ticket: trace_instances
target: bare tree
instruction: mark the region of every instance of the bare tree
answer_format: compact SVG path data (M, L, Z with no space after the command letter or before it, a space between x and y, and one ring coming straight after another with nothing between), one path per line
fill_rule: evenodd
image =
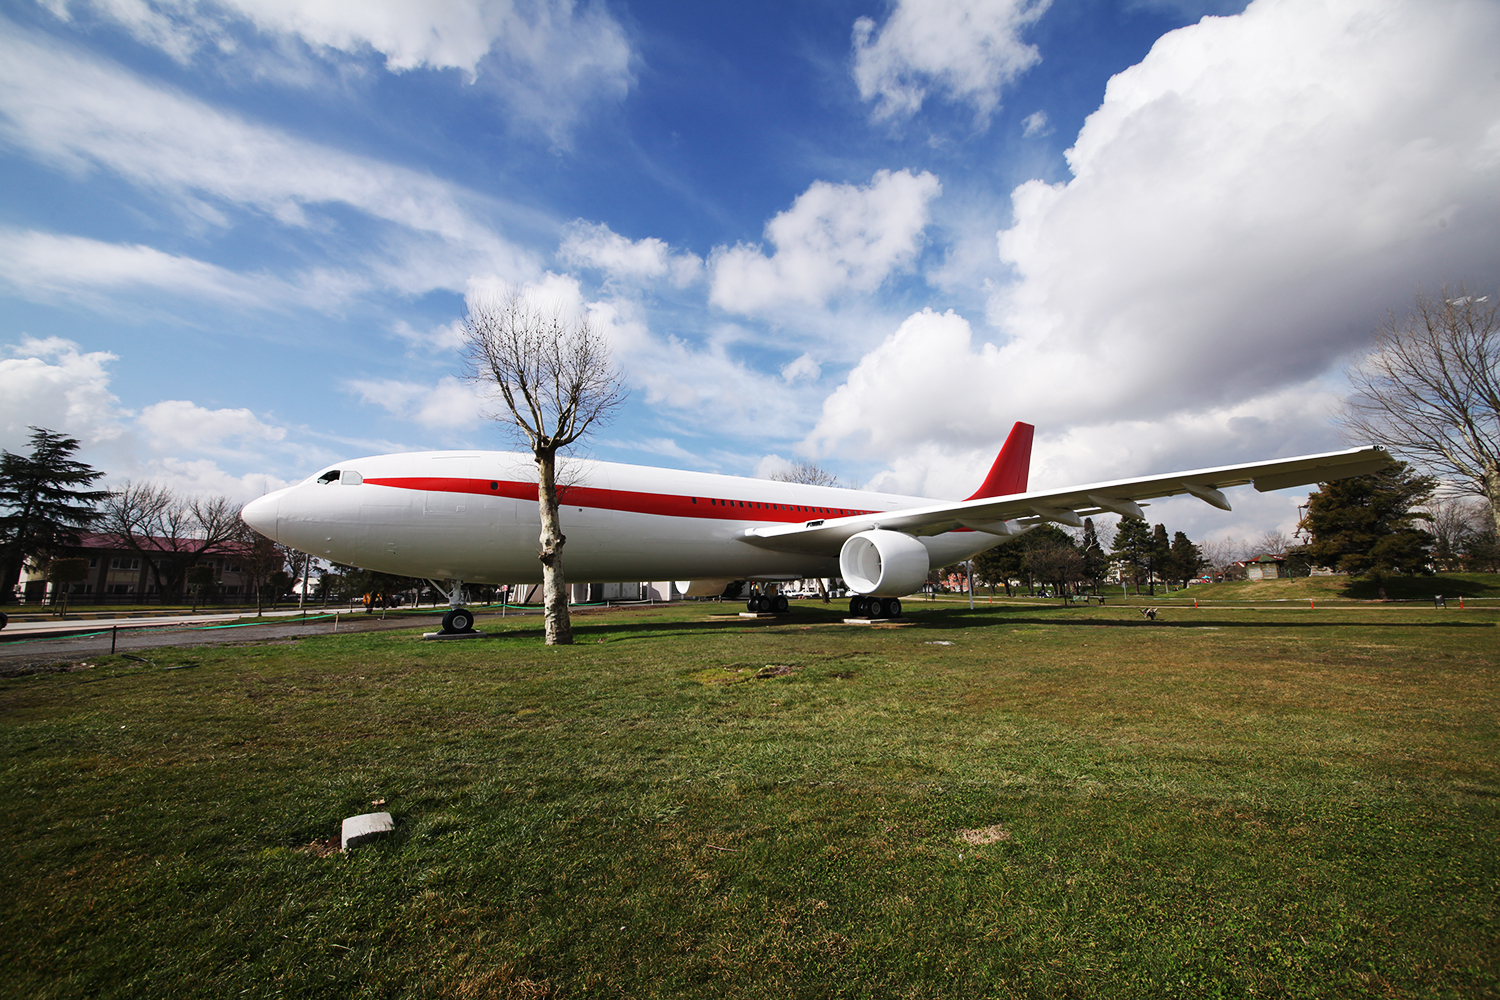
M1071 586L1084 578L1084 564L1082 554L1073 546L1049 541L1035 547L1024 554L1025 566L1028 572L1042 582L1056 585L1058 596L1067 604Z
M187 571L202 554L235 537L241 526L238 507L225 496L181 497L168 486L148 482L138 483L127 481L119 490L111 492L101 505L102 513L98 526L103 532L115 535L145 560L162 597L182 595Z
M585 315L567 316L559 305L545 306L516 290L497 298L472 304L464 323L467 377L504 403L505 411L490 416L513 425L529 446L537 468L541 528L539 558L543 567L545 643L568 644L573 641L561 554L566 541L560 522L557 474L558 450L578 440L593 425L604 421L624 399L621 377L611 361L607 344Z
M1293 545L1293 541L1288 536L1278 529L1268 529L1253 547L1257 550L1252 555L1266 554L1264 555L1284 556Z
M1391 317L1376 334L1376 347L1347 372L1354 391L1346 401L1342 421L1359 438L1383 443L1429 470L1451 491L1481 496L1487 501L1494 524L1500 529L1500 321L1500 302L1470 295L1461 287L1452 295L1445 287L1437 298L1419 294L1408 317Z
M242 523L234 539L243 570L255 592L256 612L259 617L263 610L263 599L267 585L275 573L284 570L286 563L285 549L273 540Z
M1495 530L1489 519L1489 511L1482 502L1450 496L1435 500L1426 506L1431 517L1425 526L1434 538L1432 557L1437 569L1444 571L1474 569L1475 556L1484 551L1487 539L1494 538Z
M1248 551L1248 543L1232 538L1226 538L1201 542L1199 548L1215 578L1224 578L1230 575L1235 563L1245 558Z
M769 478L774 481L833 487L842 486L836 475L814 464L798 461L790 469L772 473Z

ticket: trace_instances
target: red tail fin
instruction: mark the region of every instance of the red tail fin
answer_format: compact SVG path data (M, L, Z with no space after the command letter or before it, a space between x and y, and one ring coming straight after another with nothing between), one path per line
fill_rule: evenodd
M1034 426L1023 422L1016 422L995 461L980 487L968 500L1017 494L1027 492Z

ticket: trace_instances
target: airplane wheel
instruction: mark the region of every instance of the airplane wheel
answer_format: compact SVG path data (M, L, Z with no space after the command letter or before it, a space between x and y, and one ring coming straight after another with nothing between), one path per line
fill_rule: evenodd
M867 617L873 619L879 619L888 617L885 608L886 603L883 599L876 597L868 598L868 606Z
M779 614L788 612L789 608L789 602L785 595L777 594L773 600L773 610Z
M458 633L472 631L473 619L472 612L464 608L456 608L449 611L442 620L442 631L449 633Z
M893 599L888 600L886 611L887 617L894 619L901 617L901 603L899 599Z
M3 629L8 623L8 616L3 613L0 613L0 629Z
M850 613L851 617L865 617L867 604L867 599L862 596L854 596L850 602Z

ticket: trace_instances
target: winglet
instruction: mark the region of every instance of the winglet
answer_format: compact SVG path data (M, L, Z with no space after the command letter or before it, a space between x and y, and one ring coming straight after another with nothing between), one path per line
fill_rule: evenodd
M968 500L1013 495L1027 492L1030 461L1034 430L1034 425L1016 421L999 454L980 487Z

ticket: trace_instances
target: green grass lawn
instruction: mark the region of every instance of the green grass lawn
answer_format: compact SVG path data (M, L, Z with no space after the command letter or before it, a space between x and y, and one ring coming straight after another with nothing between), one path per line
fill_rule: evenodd
M770 625L711 616L720 607L684 606L578 615L576 647L542 647L538 619L480 619L492 638L425 644L412 632L314 636L294 642L160 651L153 666L102 656L84 670L0 680L0 766L4 767L2 995L21 997L539 997L1500 996L1500 611L1350 608L1287 611L1172 608L1155 624L1130 608L958 607L911 601L912 628L859 628L812 604ZM345 815L388 808L397 834L347 855L327 852Z

